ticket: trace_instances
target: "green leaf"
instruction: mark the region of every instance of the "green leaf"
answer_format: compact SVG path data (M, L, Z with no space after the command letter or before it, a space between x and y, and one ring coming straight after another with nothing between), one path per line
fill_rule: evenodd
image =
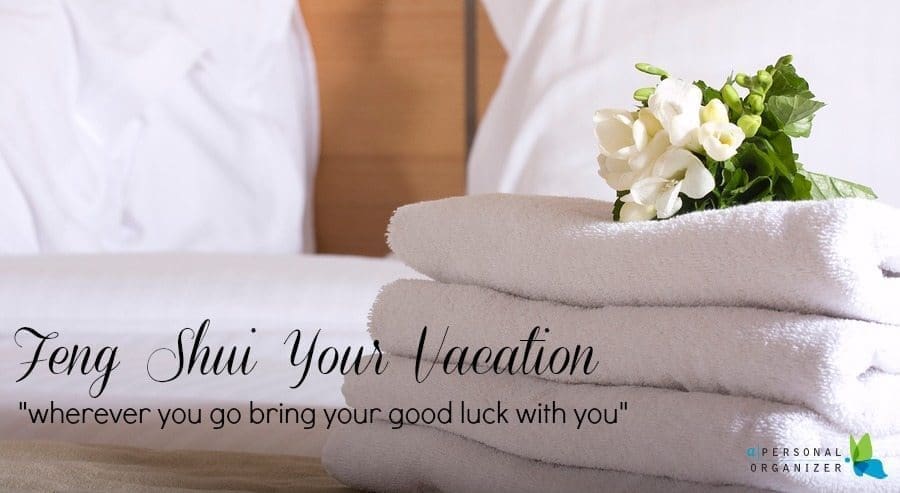
M748 174L745 170L741 169L737 169L731 172L730 176L725 183L724 188L725 192L731 192L745 185L749 180Z
M796 137L805 137L809 136L813 116L815 112L822 108L825 104L806 97L796 95L790 96L773 96L766 99L766 115L774 124L775 128L780 129L789 136Z
M813 199L811 191L813 186L811 181L801 172L792 177L789 181L789 197L793 200L809 200Z
M851 434L850 436L850 446L851 458L853 462L857 462L856 458L859 454L858 445L853 436Z
M757 202L771 199L773 182L768 176L758 176L742 187L735 189L736 200L740 203L746 203Z
M860 462L868 460L872 458L873 454L872 448L871 439L868 433L861 437L857 445L856 451L853 455L853 462Z
M813 116L802 119L784 126L783 131L787 134L794 137L809 137L811 131Z
M740 146L737 154L734 159L736 165L741 168L746 170L752 176L788 176L794 173L792 162L788 163L783 162L769 141L765 139L754 139Z
M794 154L791 138L786 133L778 132L769 137L766 141L770 147L772 152L777 156L782 166L780 170L784 175L790 177L796 174L798 167L796 161L796 154Z
M840 198L855 198L876 199L877 196L872 189L866 186L822 174L812 172L802 169L801 174L807 178L812 184L811 193L811 198L817 200L822 200Z
M703 80L694 81L694 85L701 89L702 97L702 104L705 105L710 101L714 99L723 99L720 91L708 86Z
M772 73L773 84L767 92L767 96L798 96L810 99L815 95L810 91L807 81L798 75L795 68L792 64L779 65Z

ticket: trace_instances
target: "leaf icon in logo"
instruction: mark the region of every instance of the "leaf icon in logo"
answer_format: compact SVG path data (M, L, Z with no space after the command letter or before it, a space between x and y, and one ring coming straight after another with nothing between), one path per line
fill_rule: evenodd
M887 478L883 465L881 461L873 458L873 450L870 435L867 433L861 437L858 443L851 434L850 439L850 449L854 472L859 477L866 475L879 479Z
M852 458L854 462L862 462L871 459L873 454L870 435L868 433L863 435L856 445L856 449L852 451ZM851 449L852 447L853 439L851 435Z

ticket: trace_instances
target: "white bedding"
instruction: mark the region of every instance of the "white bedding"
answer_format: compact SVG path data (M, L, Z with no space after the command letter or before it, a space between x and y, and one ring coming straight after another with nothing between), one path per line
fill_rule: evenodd
M628 107L633 90L655 82L653 78L632 69L636 62L654 63L687 80L705 79L717 86L733 71L753 71L773 62L783 54L793 53L798 71L808 79L813 93L828 105L816 116L810 139L794 139L795 150L809 169L873 186L883 201L900 207L900 188L887 185L900 179L900 167L882 164L900 154L900 121L893 117L899 107L896 99L883 97L879 111L872 111L864 95L873 95L900 84L900 67L872 47L899 45L900 32L894 27L900 13L899 3L885 0L863 4L837 0L807 0L750 2L695 0L564 0L482 0L508 55L503 77L480 124L468 161L467 193L507 192L591 197L611 200L616 193L597 176L597 145L591 117L595 109ZM859 145L863 142L879 142L877 146Z
M296 0L141 0L87 1L28 0L0 2L0 176L0 254L175 251L292 253L314 251L312 194L319 147L319 103L312 47Z
M319 345L372 347L365 328L369 309L381 286L394 279L419 276L396 260L316 255L296 256L159 254L135 255L0 257L0 397L0 440L37 438L169 448L193 448L316 455L323 440L320 427L310 432L297 425L237 425L214 431L211 425L177 426L160 432L155 419L149 425L31 425L17 403L26 400L30 407L47 406L51 399L63 407L178 406L194 408L237 407L246 412L248 400L267 405L330 407L343 405L340 375L323 376L313 373L300 388L290 389L300 375L289 363L290 347L283 344L292 329L302 329L305 338L322 328ZM157 348L174 347L181 328L197 328L206 317L212 321L205 343L211 346L250 346L258 366L250 376L198 376L163 384L151 381L146 368L148 357ZM19 363L31 360L36 340L27 334L20 335L18 348L12 334L24 325L46 334L52 330L61 333L43 351L62 345L83 344L120 346L117 356L121 366L113 372L107 388L99 398L89 398L88 388L96 376L50 375L44 362L22 383L14 383L28 368ZM166 369L159 365L158 377Z

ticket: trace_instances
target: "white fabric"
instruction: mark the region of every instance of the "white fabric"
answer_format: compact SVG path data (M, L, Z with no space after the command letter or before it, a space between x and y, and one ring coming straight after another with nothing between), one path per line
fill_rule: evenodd
M643 493L746 492L755 490L742 486L719 486L672 480L667 478L595 469L559 466L508 454L456 435L421 426L410 426L395 431L386 421L373 424L340 427L330 433L321 459L330 474L349 486L365 491L396 492L436 491L462 493L501 492L517 493L572 492L601 491L605 493Z
M607 469L713 484L739 484L782 491L850 491L864 486L868 492L900 490L900 475L889 473L887 479L862 481L852 473L852 466L842 461L848 455L849 439L847 432L833 427L816 414L802 408L755 399L698 392L685 392L638 387L563 384L524 376L467 373L447 375L440 370L432 371L426 382L418 383L414 376L414 360L392 356L385 373L348 376L343 387L348 404L358 408L442 408L455 401L457 418L448 424L435 421L433 427L463 436L515 455L561 465ZM749 447L827 447L840 449L843 456L821 461L840 465L840 472L825 473L752 471L746 453ZM568 410L567 422L518 424L513 409L553 403ZM461 424L459 402L465 401L467 409L496 408L498 400L509 409L509 423ZM616 424L585 424L578 430L572 410L593 407L611 410L619 408L621 402L627 402L627 411L618 411ZM900 459L900 435L872 436L874 455L889 465Z
M311 193L318 151L318 102L312 50L295 1L204 0L185 2L172 0L72 1L0 1L0 132L0 232L0 253L149 251L172 250L287 253L312 250Z
M515 51L522 42L522 35L530 28L526 24L529 20L535 18L533 11L543 7L540 2L531 1L526 3L518 0L482 0L482 4L486 10L497 37L504 49L508 53Z
M816 96L829 104L816 116L811 139L794 139L802 162L810 169L871 185L887 203L900 207L900 168L887 163L900 154L900 120L894 117L900 110L900 99L879 96L900 85L900 68L875 47L900 45L900 33L895 26L900 4L889 0L869 1L864 9L844 0L768 0L757 2L692 0L565 0L482 0L509 56L501 82L478 129L468 166L469 193L502 192L585 196L610 200L616 195L597 175L596 146L591 117L597 108L629 108L633 90L653 84L655 79L633 69L636 62L650 62L686 80L704 79L712 84L721 84L732 71L752 72L774 62L779 56L792 52L799 72L807 77ZM878 98L878 111L872 111L872 97Z
M365 328L370 306L383 283L417 275L397 260L334 256L275 256L208 254L145 254L137 255L47 256L0 257L0 373L5 376L0 382L0 439L41 439L100 442L136 446L190 449L217 449L316 455L323 439L320 427L313 431L316 442L302 431L302 425L245 425L213 430L211 425L187 425L160 431L155 422L143 427L111 425L30 425L15 403L26 400L31 407L47 406L51 400L64 407L135 406L238 407L246 411L247 404L325 407L345 405L340 393L341 375L313 372L298 389L290 389L302 372L289 364L290 345L283 345L291 329L303 330L302 350L318 329L322 330L317 347L372 347ZM165 385L150 380L145 366L154 349L175 346L181 328L197 328L206 317L212 321L204 342L211 347L251 346L258 368L249 376L186 376ZM95 400L88 396L88 386L97 375L50 375L44 362L25 381L15 384L33 353L35 339L20 335L21 349L13 341L13 332L24 325L46 333L57 330L59 337L47 343L46 350L63 345L119 346L120 367L113 372L105 392ZM159 372L175 370L164 366L166 360L159 360Z
M611 222L610 204L589 199L490 194L419 203L399 208L390 221L388 240L393 251L410 266L438 281L483 286L522 296L586 306L625 305L715 305L760 307L900 324L900 278L895 270L900 252L900 211L875 201L853 200L759 203L722 210L693 213L667 220L632 223Z
M427 362L444 357L452 347L490 347L493 354L528 337L533 327L541 327L536 337L547 342L536 343L530 357L533 362L538 348L544 347L544 363L553 347L594 347L592 360L598 365L592 373L544 374L542 378L566 382L659 387L757 397L808 407L845 429L883 434L900 432L900 410L896 404L900 389L900 330L893 326L749 308L705 307L641 307L615 306L587 309L519 298L481 287L445 284L422 280L398 280L383 288L373 307L369 325L371 336L395 354L414 358L420 352ZM422 326L429 328L425 341L419 348ZM464 360L471 363L475 353L469 352Z

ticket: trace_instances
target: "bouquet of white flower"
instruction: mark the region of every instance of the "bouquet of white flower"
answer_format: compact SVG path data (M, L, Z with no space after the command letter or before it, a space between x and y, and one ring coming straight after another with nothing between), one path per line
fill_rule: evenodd
M849 197L877 198L868 187L805 170L793 152L792 137L809 137L814 113L825 105L815 100L807 82L797 74L789 54L752 76L741 73L730 77L718 91L702 81L691 83L671 77L661 68L642 63L635 66L640 71L661 78L657 86L638 89L633 96L640 106L635 110L600 110L595 113L594 122L600 149L600 174L617 192L615 219L625 221L664 219L687 212L721 208L761 201L782 200L810 200Z

